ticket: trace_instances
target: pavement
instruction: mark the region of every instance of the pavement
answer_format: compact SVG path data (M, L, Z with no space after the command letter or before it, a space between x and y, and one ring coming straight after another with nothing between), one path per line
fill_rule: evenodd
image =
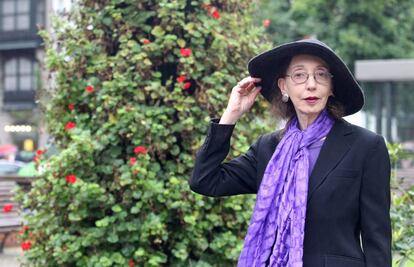
M0 254L0 267L19 267L20 265L19 258L22 258L23 254L22 249L19 247L5 247L3 253Z

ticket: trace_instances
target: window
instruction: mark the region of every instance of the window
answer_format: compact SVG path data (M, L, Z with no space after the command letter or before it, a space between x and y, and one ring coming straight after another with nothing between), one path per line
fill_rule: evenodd
M2 31L30 30L30 0L1 0L1 26Z
M20 56L18 57L12 57L5 61L4 66L4 88L5 92L26 91L32 91L36 90L37 79L37 65L34 59L29 57Z
M37 11L36 20L36 24L40 25L45 26L45 13L46 15L45 6L45 2L44 0L41 0L37 1Z

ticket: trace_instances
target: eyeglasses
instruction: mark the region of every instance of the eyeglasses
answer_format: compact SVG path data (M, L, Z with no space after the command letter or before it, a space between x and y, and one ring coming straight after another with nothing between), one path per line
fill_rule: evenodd
M294 83L298 84L302 84L306 82L309 78L310 74L302 70L298 70L289 75L286 75L286 77L290 77ZM323 70L318 70L313 73L313 75L317 83L324 84L328 84L331 79L333 75L327 71Z

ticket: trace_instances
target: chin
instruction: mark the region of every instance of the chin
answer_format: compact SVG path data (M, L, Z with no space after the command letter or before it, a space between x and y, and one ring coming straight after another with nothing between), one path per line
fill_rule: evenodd
M311 115L317 115L323 111L325 107L314 107L310 108L308 107L300 110L299 111L301 114L310 116Z

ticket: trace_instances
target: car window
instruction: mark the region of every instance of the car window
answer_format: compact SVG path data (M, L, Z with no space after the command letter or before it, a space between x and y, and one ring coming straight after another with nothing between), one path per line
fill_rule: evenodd
M4 175L5 174L16 174L20 168L20 166L11 165L1 164L0 165L0 174Z

